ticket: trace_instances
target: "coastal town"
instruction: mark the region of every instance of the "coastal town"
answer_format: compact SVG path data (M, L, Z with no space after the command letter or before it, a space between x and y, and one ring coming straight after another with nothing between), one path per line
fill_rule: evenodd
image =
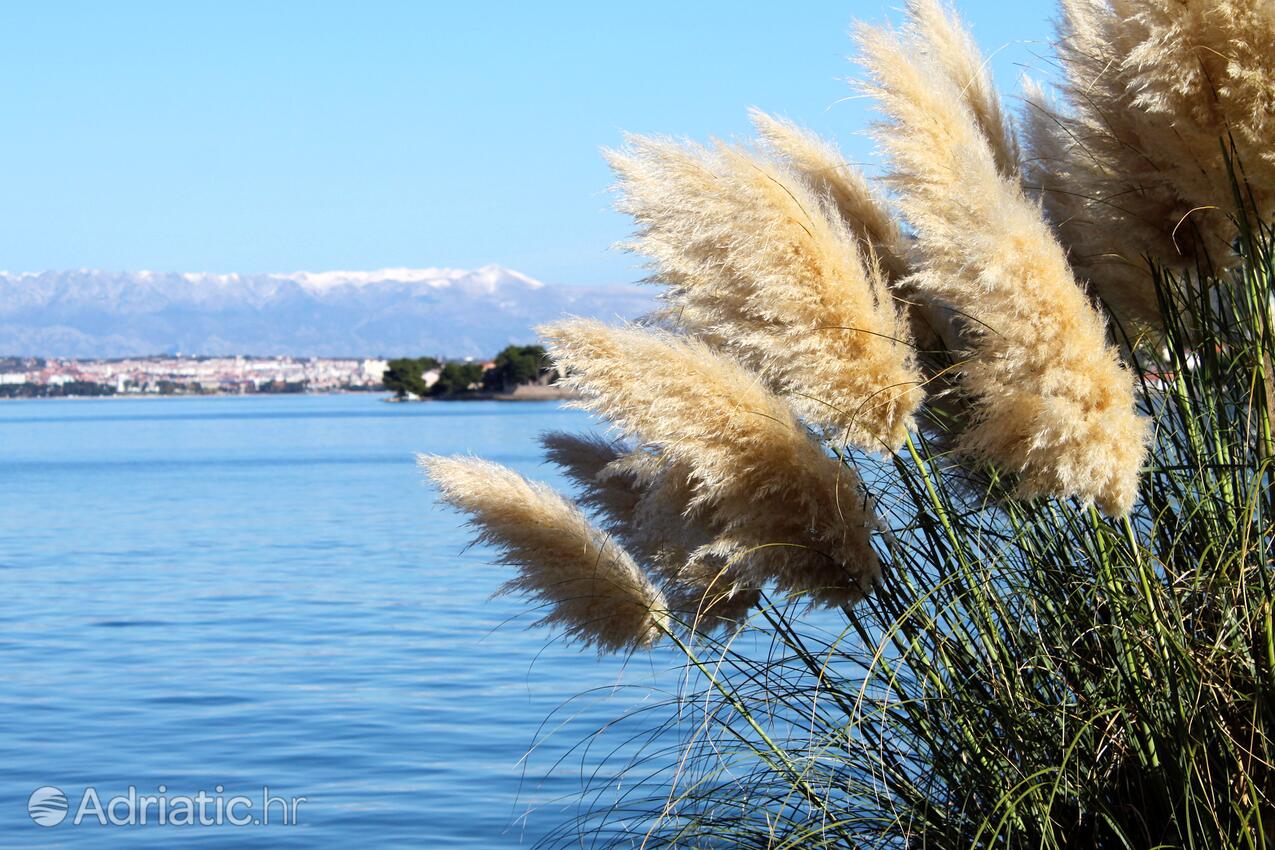
M395 400L486 398L514 400L562 399L569 395L556 385L558 371L549 367L543 347L509 345L492 359L419 357L398 359L228 356L224 357L172 355L102 359L0 357L0 398L24 398L171 395L238 395L284 393L393 392Z
M109 359L0 358L0 397L38 397L61 396L222 394L361 391L380 390L388 361L374 358L264 357L201 357L170 355Z

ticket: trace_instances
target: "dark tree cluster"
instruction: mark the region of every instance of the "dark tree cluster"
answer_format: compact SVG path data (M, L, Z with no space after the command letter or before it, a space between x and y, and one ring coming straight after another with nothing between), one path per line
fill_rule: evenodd
M443 365L438 379L429 390L429 395L436 397L454 396L474 391L482 385L484 372L482 364L471 362L450 362Z
M390 360L384 373L383 382L386 389L392 391L401 399L409 394L424 398L429 391L424 379L424 373L439 367L439 362L433 357L422 357L420 358L402 358Z
M482 363L453 361L443 363L431 357L393 359L389 361L383 379L384 386L402 399L410 395L418 398L433 397L451 397L479 391L495 393L508 393L518 386L543 381L551 374L545 349L539 345L509 345L495 357L493 368L484 370ZM438 380L427 386L424 373L438 369Z
M543 346L537 345L520 346L510 345L500 352L495 359L495 364L483 377L484 388L493 392L510 392L517 386L536 382L549 371L546 351Z

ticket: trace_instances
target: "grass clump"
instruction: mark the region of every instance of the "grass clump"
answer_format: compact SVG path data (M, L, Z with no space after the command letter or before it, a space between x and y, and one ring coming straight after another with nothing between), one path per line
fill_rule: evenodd
M888 196L836 158L836 149L793 125L757 113L759 151L639 139L614 157L623 199L668 305L643 328L566 320L547 329L550 353L621 439L549 434L548 453L581 488L586 515L524 481L498 497L469 498L455 480L446 489L521 573L511 586L557 605L571 636L612 649L643 650L657 635L683 653L688 675L668 727L678 746L652 750L624 773L619 802L590 810L550 841L592 846L931 848L1275 848L1275 589L1272 584L1275 369L1275 184L1269 164L1275 28L1259 0L1065 0L1059 42L1061 104L1032 85L1017 132L960 20L934 0L913 0L903 30L859 30L864 65L885 117L877 132L892 161ZM522 544L542 532L491 533L494 524L538 515L516 505L523 491L577 528L546 561ZM580 588L599 556L624 589L586 602L553 588L564 563Z

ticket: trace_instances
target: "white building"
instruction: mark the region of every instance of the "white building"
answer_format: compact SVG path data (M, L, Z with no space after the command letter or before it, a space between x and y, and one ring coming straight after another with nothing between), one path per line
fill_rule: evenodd
M388 367L388 361L384 360L370 359L364 359L359 366L359 371L363 383L368 384L378 384L382 381L384 373Z

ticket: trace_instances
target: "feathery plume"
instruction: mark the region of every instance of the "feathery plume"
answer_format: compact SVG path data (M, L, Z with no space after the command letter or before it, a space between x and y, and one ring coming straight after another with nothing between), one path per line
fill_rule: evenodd
M738 570L716 557L696 557L696 550L712 542L713 533L690 507L692 497L686 471L681 466L668 466L651 452L629 449L621 443L595 435L580 435L557 431L540 436L548 458L581 488L580 502L599 511L604 525L661 583L671 611L703 633L739 622L758 601L759 589L741 585Z
M1064 0L1059 50L1068 76L1067 93L1087 129L1111 128L1085 140L1112 161L1130 168L1128 178L1162 175L1182 199L1198 204L1232 201L1220 140L1231 138L1264 207L1269 208L1275 188L1275 153L1269 146L1275 118L1275 11L1266 0ZM1100 126L1099 110L1119 112L1119 124Z
M1096 502L1107 514L1125 514L1132 508L1147 429L1134 410L1132 380L1107 342L1104 324L1074 279L1062 251L1036 207L1024 195L1017 181L1003 175L981 129L950 79L935 71L926 45L914 37L906 43L884 30L864 27L859 34L864 63L875 83L871 86L890 122L879 134L893 161L900 208L917 232L918 284L969 317L964 329L973 350L961 370L961 383L974 405L974 421L961 437L962 448L1019 474L1021 495L1075 496Z
M904 278L908 273L905 242L884 198L869 182L860 170L846 161L836 146L794 123L771 116L757 109L752 109L749 116L765 147L788 162L818 193L829 195L848 230L873 253L891 282Z
M856 240L831 205L792 170L722 144L713 148L631 136L626 150L607 154L620 179L618 209L632 215L640 228L632 249L650 256L658 278L669 285L667 317L754 368L777 391L788 395L799 413L834 437L873 450L896 448L905 439L922 396L918 372L909 346L908 333L878 265L860 251Z
M868 537L876 522L865 508L855 473L834 460L810 437L784 401L770 392L744 367L698 340L630 327L614 328L589 320L570 320L539 328L556 363L568 371L567 384L583 393L581 406L603 416L642 444L653 446L666 464L684 467L690 491L688 509L700 512L715 538L694 555L739 562L755 586L773 579L781 590L808 593L815 602L835 604L856 600L869 589L880 571Z
M676 614L680 622L690 630L703 634L709 634L719 629L728 630L739 626L758 605L761 597L761 589L738 580L735 564L719 557L700 557L688 562L664 587L670 610Z
M417 459L439 489L441 499L470 516L470 522L479 532L478 539L502 549L500 562L518 567L518 576L504 585L502 591L523 593L551 604L551 610L541 623L562 625L569 636L608 651L647 646L657 641L667 624L667 604L661 592L646 578L627 553L603 533L591 525L579 509L541 483L532 482L505 467L478 459L421 455Z
M907 7L909 17L919 39L928 45L931 58L958 90L992 152L998 169L1004 176L1017 178L1019 171L1019 150L1012 123L1003 108L986 62L970 34L954 11L946 7L942 0L908 0Z
M1037 198L1068 256L1071 267L1131 337L1141 329L1159 323L1158 295L1144 255L1151 255L1163 263L1172 255L1171 265L1180 265L1180 257L1166 229L1153 223L1173 219L1175 206L1171 198L1145 187L1134 190L1096 166L1071 133L1067 120L1040 85L1025 79L1022 128L1030 157L1024 161L1024 186L1030 196Z
M582 435L552 430L541 435L540 442L545 451L546 460L559 467L580 488L579 503L601 513L609 531L627 538L634 526L634 518L642 493L631 476L605 474L609 466L632 451L613 440L596 435Z
M950 312L925 293L916 291L907 280L911 270L907 259L910 248L884 198L855 167L847 163L834 145L792 122L781 120L755 109L750 111L754 126L766 148L789 163L815 190L829 195L848 230L866 246L868 258L875 256L897 303L906 317L908 329L928 384L943 367L927 356L952 349L955 331L950 320Z
M560 432L549 432L540 437L548 460L558 466L580 487L580 503L599 512L604 528L621 540L624 546L639 560L663 576L672 575L689 560L691 552L712 537L690 513L690 497L685 470L664 463L649 451L630 449L617 442L594 435L584 436Z
M1064 0L1057 49L1066 77L1063 87L1069 110L1042 108L1040 96L1028 99L1028 143L1033 162L1027 182L1041 188L1051 216L1079 269L1118 316L1138 324L1158 324L1158 307L1144 256L1175 271L1192 270L1200 263L1226 266L1236 259L1230 245L1236 231L1224 212L1233 201L1224 146L1234 151L1256 208L1265 216L1275 212L1275 154L1269 144L1275 112L1275 12L1266 0ZM1052 202L1052 196L1064 193L1079 201Z

